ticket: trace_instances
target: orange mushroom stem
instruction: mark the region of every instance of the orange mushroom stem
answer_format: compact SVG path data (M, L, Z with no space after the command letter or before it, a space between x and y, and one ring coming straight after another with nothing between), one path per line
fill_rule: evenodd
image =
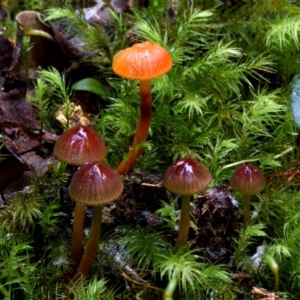
M129 151L127 158L123 160L117 168L117 171L122 175L127 174L133 170L137 157L138 159L144 150L139 145L147 140L148 133L150 126L152 115L152 110L151 89L150 80L166 73L172 68L172 58L166 49L155 43L147 41L143 43L139 43L117 53L114 58L112 67L114 72L123 78L139 80L140 84L140 91L141 103L140 107L141 111L140 116L132 146Z
M147 140L147 138L151 122L152 116L152 106L151 89L150 80L140 80L140 92L141 100L140 111L141 111L133 143L130 149L128 154L128 158L122 161L117 168L118 173L123 175L126 174L132 170L134 166L137 159L139 158L143 151L143 148L139 147L139 145Z

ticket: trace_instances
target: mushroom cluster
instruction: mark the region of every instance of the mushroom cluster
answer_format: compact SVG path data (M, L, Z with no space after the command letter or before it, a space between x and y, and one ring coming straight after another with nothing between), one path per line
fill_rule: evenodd
M73 224L73 232L71 250L71 261L72 263L71 270L64 275L67 282L73 275L76 270L75 277L76 280L83 276L87 276L98 248L101 227L102 213L101 205L110 202L119 197L123 190L123 183L118 173L108 166L100 162L105 157L107 152L105 144L99 136L96 131L86 126L81 125L70 129L63 133L58 139L54 147L54 155L66 163L80 167L72 177L69 189L69 195L76 203ZM83 246L85 211L85 205L94 206L92 224L88 243L85 251L83 254Z
M62 161L70 165L81 166L87 162L96 161L100 161L105 157L107 152L105 144L97 133L97 132L87 126L79 125L64 132L58 139L55 144L53 154ZM85 211L85 204L76 201L75 207L75 211L73 223L73 232L71 250L71 257L70 257L74 270L78 266L82 256L83 248L82 244L84 235L83 231L84 227Z

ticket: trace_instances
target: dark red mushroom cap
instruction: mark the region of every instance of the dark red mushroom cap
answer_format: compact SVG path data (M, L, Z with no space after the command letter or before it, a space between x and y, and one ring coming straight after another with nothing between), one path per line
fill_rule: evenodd
M69 164L74 165L80 166L88 162L101 161L106 155L106 148L105 144L97 133L97 132L90 128L86 126L81 125L70 129L62 134L58 139L54 147L54 155L63 161Z
M75 172L70 183L69 190L69 195L72 200L85 204L85 205L96 206L111 202L120 196L123 190L123 183L119 174L113 169L111 167L100 162L95 162L91 163L88 163L82 166L79 170Z
M164 177L164 186L170 191L177 194L181 194L186 195L193 194L199 192L203 190L208 186L212 179L211 175L196 159L190 158L182 158L177 161L166 170Z
M238 168L233 174L231 178L230 183L231 187L240 193L244 195L253 195L260 192L261 191L265 188L266 183L266 179L264 175L260 169L252 165L243 165Z

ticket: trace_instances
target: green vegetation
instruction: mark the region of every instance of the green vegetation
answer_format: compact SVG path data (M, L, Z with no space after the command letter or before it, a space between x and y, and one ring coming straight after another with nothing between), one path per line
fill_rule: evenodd
M94 54L81 61L98 67L96 78L101 84L97 86L93 80L84 80L84 89L98 94L99 113L93 116L94 127L106 143L108 150L107 163L115 168L126 154L131 144L139 115L139 82L123 79L112 73L111 66L113 55L135 41L149 40L158 43L169 51L173 60L173 69L168 73L152 81L153 115L148 141L143 143L144 153L137 163L135 171L161 175L175 160L187 156L196 158L211 172L213 180L209 187L228 185L231 176L237 167L248 162L263 170L268 182L264 191L251 199L252 220L244 231L240 208L236 214L238 221L232 234L225 237L231 257L214 261L208 258L206 249L198 248L192 236L187 247L174 251L174 227L180 217L175 208L178 201L174 194L168 199L161 199L161 207L156 213L163 225L124 224L106 232L101 244L89 280L78 285L72 282L65 288L59 281L69 263L68 253L71 241L71 216L66 215L66 203L60 197L60 189L67 186L68 177L73 173L61 163L50 167L47 173L33 178L28 188L0 208L0 292L5 299L67 299L72 296L76 299L134 299L149 299L149 291L162 295L165 289L175 299L237 299L241 296L250 298L252 284L295 300L300 298L300 227L299 159L294 139L298 132L293 120L289 99L291 78L300 72L299 30L300 8L283 1L259 1L255 4L238 4L231 7L200 5L195 0L191 7L171 7L176 13L171 15L164 1L154 1L150 8L126 14L111 12L112 18L109 30L102 26L92 26L70 8L46 10L46 20L68 20L70 28L76 28L77 34L84 42L84 50ZM40 71L36 86L35 103L39 111L40 119L48 131L59 133L68 128L73 107L70 103L77 88L71 89L64 76L54 69ZM62 107L68 123L58 128L54 113ZM197 224L191 219L191 226L198 236ZM241 209L242 196L234 192Z

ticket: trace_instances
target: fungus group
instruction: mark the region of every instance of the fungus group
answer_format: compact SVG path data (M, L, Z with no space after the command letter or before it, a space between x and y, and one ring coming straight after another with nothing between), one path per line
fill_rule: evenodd
M128 158L122 161L117 168L118 172L122 175L129 173L133 169L136 159L142 154L143 150L139 145L147 140L148 133L152 116L152 105L150 80L160 76L168 72L172 67L172 59L168 51L159 45L153 42L147 41L143 43L138 43L117 53L113 59L112 70L121 77L134 80L139 80L140 86L140 96L141 100L140 109L140 119L139 119L133 142L128 154Z
M81 166L87 162L96 161L100 161L105 157L107 152L105 144L97 133L97 132L87 126L79 125L64 132L58 139L55 144L53 154L62 161L70 165ZM83 247L82 245L84 234L85 205L80 202L76 202L73 223L72 243L71 248L71 254L70 258L73 265L71 270L77 268L81 259L83 251Z

